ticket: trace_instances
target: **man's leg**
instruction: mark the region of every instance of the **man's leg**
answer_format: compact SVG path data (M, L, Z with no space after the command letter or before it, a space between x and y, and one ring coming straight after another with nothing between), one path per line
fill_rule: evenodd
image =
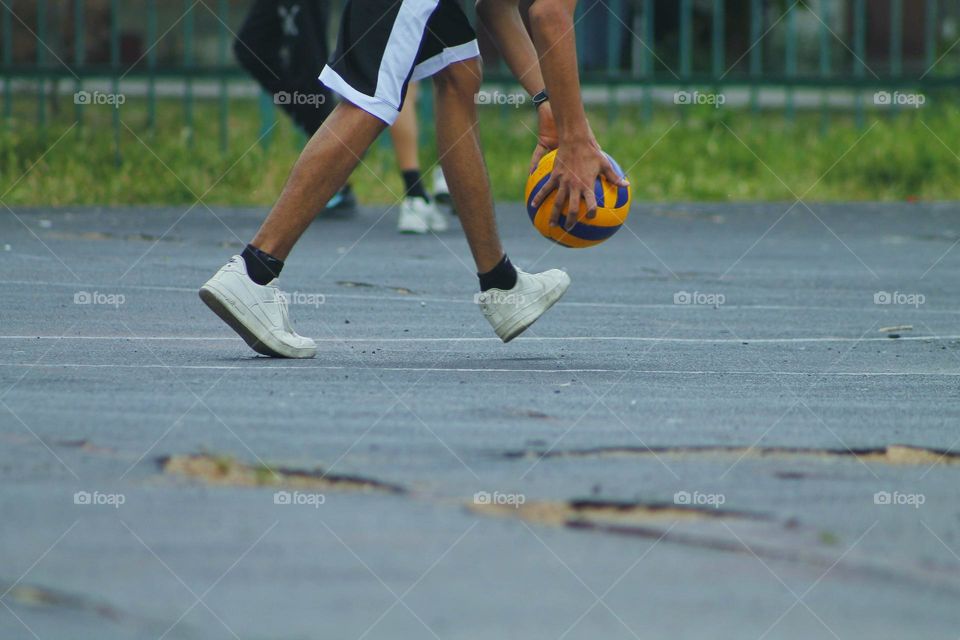
M279 199L251 243L256 248L282 261L286 259L294 245L313 220L319 207L323 206L343 185L369 147L386 126L382 120L347 102L343 102L337 106L331 115L307 144L293 168Z
M515 268L504 253L498 234L490 183L480 144L475 96L481 85L481 66L478 57L446 66L435 75L438 151L453 201L477 266L481 292L476 298L486 318L502 341L508 342L524 331L561 298L571 282L567 274L556 269L537 274L527 274Z
M275 357L308 358L316 354L316 342L296 333L289 320L286 298L272 282L279 274L292 248L313 219L316 209L342 186L362 155L385 126L383 121L350 104L340 104L308 143L294 167L279 199L253 240L239 256L235 256L201 287L199 294L204 303L233 329L258 353Z
M496 267L505 256L498 235L489 179L480 144L475 96L480 87L482 70L479 58L473 58L447 67L434 76L436 95L436 129L438 152L445 177L450 188L451 195L473 255L479 274L487 273Z

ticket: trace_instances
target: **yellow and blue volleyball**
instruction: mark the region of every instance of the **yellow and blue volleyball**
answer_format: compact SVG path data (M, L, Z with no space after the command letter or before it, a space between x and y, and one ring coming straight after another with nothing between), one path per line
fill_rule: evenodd
M592 219L585 219L586 206L584 202L580 203L580 219L570 231L564 228L565 216L561 214L558 226L550 226L550 218L555 199L556 191L552 192L537 208L532 205L533 200L549 179L554 165L556 150L544 155L528 178L525 191L525 200L527 211L534 226L543 236L566 247L575 248L584 248L598 245L613 236L625 222L629 213L631 198L630 186L623 187L610 183L601 176L597 178L594 190L597 203L596 217ZM613 158L605 154L620 177L625 174Z

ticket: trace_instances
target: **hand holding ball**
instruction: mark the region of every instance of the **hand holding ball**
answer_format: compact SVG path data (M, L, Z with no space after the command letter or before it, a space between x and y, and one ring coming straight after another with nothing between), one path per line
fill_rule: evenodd
M580 220L569 230L565 229L565 216L561 215L557 226L550 226L550 219L557 191L551 192L537 208L532 205L533 200L550 178L558 151L554 150L543 156L535 169L528 178L525 191L526 208L535 228L545 237L564 246L574 248L584 248L598 245L614 235L625 222L629 213L631 198L630 186L621 186L611 183L601 176L597 177L594 190L597 203L596 216L590 220L585 218L586 202L580 201ZM617 173L622 178L625 174L613 158L605 154Z

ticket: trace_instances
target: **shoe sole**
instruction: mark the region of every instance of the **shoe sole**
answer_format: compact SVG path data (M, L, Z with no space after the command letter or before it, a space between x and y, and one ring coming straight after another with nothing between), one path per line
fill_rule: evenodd
M569 275L565 280L543 295L547 300L546 306L532 317L528 315L524 316L525 312L529 313L531 309L524 309L517 313L520 319L513 319L510 325L511 329L501 336L498 331L498 335L504 343L508 343L521 334L532 325L544 314L557 303L567 291L571 283Z
M273 347L266 341L261 340L240 318L235 315L226 301L225 296L207 283L199 291L199 297L214 313L237 333L253 350L262 355L279 358L311 358L315 356L316 349L300 349L282 345L274 340L277 344Z

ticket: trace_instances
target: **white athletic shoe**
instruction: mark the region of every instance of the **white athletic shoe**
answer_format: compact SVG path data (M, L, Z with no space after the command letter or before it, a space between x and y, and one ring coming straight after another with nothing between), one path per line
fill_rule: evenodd
M433 171L432 180L432 192L436 201L441 204L451 204L451 198L448 186L443 173L442 168L438 167Z
M291 358L313 358L316 353L315 341L295 333L289 319L287 297L273 283L263 286L254 283L248 276L245 263L241 256L235 256L199 289L199 294L204 303L242 337L249 346L262 355Z
M401 203L398 224L398 232L408 234L425 234L431 231L436 232L445 232L448 228L448 223L446 217L433 202L429 202L419 197L406 197Z
M536 274L529 274L517 269L517 284L511 290L491 289L477 294L475 298L485 316L503 342L508 342L520 334L530 326L562 297L570 285L570 277L563 271L555 269Z

